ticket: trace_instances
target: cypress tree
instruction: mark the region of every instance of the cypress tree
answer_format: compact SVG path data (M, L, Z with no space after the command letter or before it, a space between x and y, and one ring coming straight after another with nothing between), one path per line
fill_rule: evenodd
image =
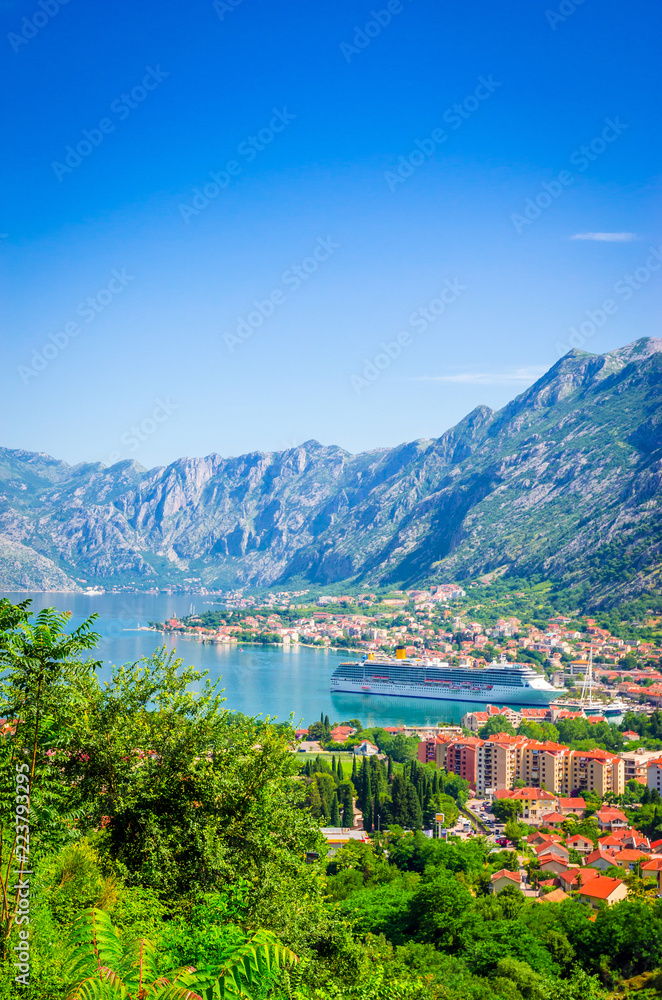
M414 830L422 828L423 820L421 805L415 788L410 782L406 786L406 804L407 826Z
M332 800L331 804L331 808L330 823L332 827L340 827L340 818L339 805L337 795L334 794Z
M363 826L365 831L369 833L372 832L373 826L373 809L372 798L368 798L366 806L363 815Z
M357 805L360 810L363 811L366 800L366 759L363 758L361 767L357 777L358 782L357 789Z
M391 821L404 827L408 825L408 817L406 792L407 786L402 775L396 775L393 780L391 788Z
M325 729L329 730L330 728L330 723L328 714L324 716L323 722Z
M353 813L352 797L348 794L343 804L342 821L342 827L352 829L354 824Z
M344 771L342 761L339 757L337 767L337 778L340 783L344 780Z
M320 717L320 722L323 726L324 724L324 714L322 710Z
M390 783L393 778L393 764L392 759L389 755L388 760L387 775L387 779Z
M356 753L353 756L353 763L351 779L355 787L357 787L357 762Z
M332 757L332 775L336 776L337 772L336 759L335 753Z
M323 805L316 781L313 781L309 787L308 796L311 811L314 816L317 817L321 816Z
M381 828L381 802L379 792L379 786L376 787L374 796L373 809L373 826L380 830Z

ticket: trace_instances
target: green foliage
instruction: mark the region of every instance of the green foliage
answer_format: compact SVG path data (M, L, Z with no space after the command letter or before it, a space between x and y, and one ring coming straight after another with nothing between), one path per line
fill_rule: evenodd
M492 812L496 819L503 823L508 823L509 821L516 820L517 816L521 815L523 811L523 804L521 800L509 798L499 798L494 801L492 807Z
M100 866L97 852L85 840L66 845L52 861L46 862L42 870L43 896L55 919L65 925L69 925L83 908L96 906L105 910L117 899L113 880L104 878Z
M482 738L486 738L491 735L499 733L505 733L511 735L515 735L515 730L511 722L505 716L495 715L490 717L483 727L479 731L478 735Z
M202 1000L203 995L211 1000L221 1000L225 997L260 998L278 969L294 964L297 960L296 955L281 945L270 935L260 932L223 954L217 968L198 969L189 965L167 972L162 969L157 948L148 938L139 938L123 947L109 918L103 911L92 908L83 912L75 921L70 936L70 951L67 971L71 983L67 1000L107 1000L112 997L128 1000Z
M662 907L638 872L622 873L632 894L627 901L599 911L594 923L578 900L552 904L524 898L515 886L491 895L491 872L519 867L515 851L494 851L487 839L431 839L422 833L439 811L451 827L468 794L467 781L409 757L357 760L351 774L333 758L302 759L291 752L292 728L230 713L206 678L164 652L115 670L109 685L99 685L92 664L79 663L72 649L42 680L38 728L35 705L40 673L16 658L13 677L23 677L24 688L5 686L5 712L22 722L0 745L1 762L11 775L13 759L32 759L36 729L34 820L40 846L31 856L30 983L23 991L24 1000L189 998L251 997L255 1000L541 1000L604 1000L603 986L615 989L632 976L650 977L662 963ZM365 828L381 826L371 843L352 841L327 862L318 824L339 818L348 826L355 798L363 808ZM630 822L652 832L660 829L662 805L651 792L641 790L642 808L630 810ZM28 625L27 610L0 604L0 622L10 634ZM0 1000L15 1000L10 953L0 963ZM567 830L597 838L596 819L567 820ZM516 802L506 807L509 835L522 836ZM64 620L50 617L51 652L56 650ZM545 591L530 591L539 617L547 616ZM12 804L14 789L2 773L4 817ZM16 926L7 939L10 949L19 941ZM650 740L655 724L640 722ZM331 725L323 714L318 724L325 733ZM0 649L8 649L8 637L0 631ZM597 798L586 797L590 809L599 806ZM321 857L306 864L306 851Z
M92 630L94 615L71 633L64 631L72 615L45 608L32 619L27 601L15 606L4 599L0 601L0 667L4 670L0 682L0 716L13 721L13 728L0 741L0 941L4 948L14 925L19 903L18 884L24 870L30 868L29 847L30 836L44 852L66 839L77 817L63 796L61 780L47 758L55 746L70 745L70 722L78 707L70 679L84 680L96 664L80 664L71 661L80 653L94 648L99 638Z

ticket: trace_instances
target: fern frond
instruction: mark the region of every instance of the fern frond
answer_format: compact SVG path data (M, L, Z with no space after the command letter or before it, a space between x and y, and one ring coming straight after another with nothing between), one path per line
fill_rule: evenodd
M253 1000L262 992L266 980L278 969L290 966L298 962L296 954L282 945L271 935L266 932L258 932L248 942L237 949L227 961L220 975L204 982L199 981L200 988L211 990L212 1000L230 1000L230 998L244 997Z
M121 961L123 953L119 939L110 919L104 911L94 908L89 908L81 913L74 922L69 937L69 950L67 966L68 979L73 982L91 978L96 972L97 978L101 978L102 969L111 969L118 966Z
M102 966L95 975L86 979L72 987L67 996L67 1000L132 1000L125 985L120 978L112 969Z
M139 938L132 942L128 947L120 967L124 974L126 984L131 993L140 996L148 984L153 984L159 977L157 962L157 953L155 945L148 938Z

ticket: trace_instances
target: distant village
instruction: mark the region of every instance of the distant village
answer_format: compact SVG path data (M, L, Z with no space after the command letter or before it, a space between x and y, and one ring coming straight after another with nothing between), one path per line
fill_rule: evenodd
M503 655L509 662L528 662L545 673L557 688L580 689L587 670L590 650L594 660L592 694L595 699L618 697L637 706L638 711L652 711L662 703L662 680L660 643L616 637L589 617L574 619L559 615L547 620L544 628L513 616L500 618L488 625L472 619L471 613L456 607L467 592L457 584L443 584L424 590L410 590L379 597L373 593L306 598L308 591L280 592L261 597L232 592L225 595L219 608L151 625L159 630L210 643L261 643L298 644L350 650L360 654L377 653L392 654L396 646L404 646L408 656L441 657L456 666L480 667Z

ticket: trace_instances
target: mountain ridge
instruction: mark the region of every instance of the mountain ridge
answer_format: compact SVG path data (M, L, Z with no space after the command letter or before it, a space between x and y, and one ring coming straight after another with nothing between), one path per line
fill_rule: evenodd
M584 595L591 604L614 603L660 584L660 507L662 491L662 424L659 401L662 384L662 339L644 338L600 356L574 350L557 361L542 377L498 411L480 405L439 437L356 454L312 440L281 452L254 452L226 458L216 453L199 458L185 458L147 470L128 459L109 467L97 462L69 465L43 453L0 448L0 585L7 589L75 589L81 585L192 586L198 581L208 587L283 585L294 579L323 585L348 581L363 585L410 585L427 580L465 580L492 572L545 576Z

